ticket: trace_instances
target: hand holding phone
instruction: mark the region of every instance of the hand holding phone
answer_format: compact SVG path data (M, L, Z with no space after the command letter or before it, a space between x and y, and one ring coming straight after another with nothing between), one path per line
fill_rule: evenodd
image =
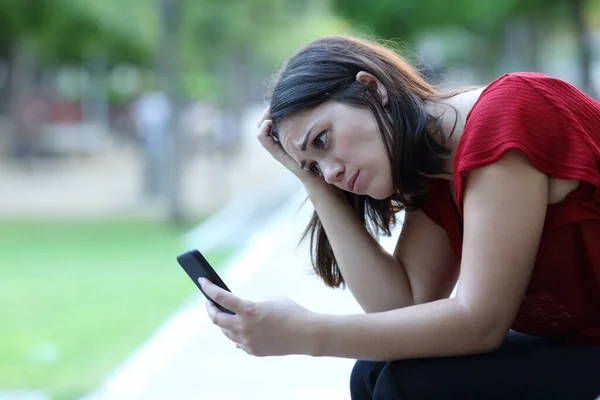
M180 265L207 299L214 303L217 308L223 312L234 315L235 313L217 303L204 292L199 282L199 278L203 277L209 280L216 285L227 291L231 292L219 276L208 262L199 251L194 249L183 253L177 256L177 260Z

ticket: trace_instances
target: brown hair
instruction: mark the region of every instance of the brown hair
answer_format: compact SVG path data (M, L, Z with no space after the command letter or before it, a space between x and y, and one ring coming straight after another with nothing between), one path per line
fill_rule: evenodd
M270 110L273 123L273 135L279 136L278 123L285 116L298 111L314 108L327 101L334 101L357 107L369 108L374 114L391 163L393 184L396 190L390 198L377 200L367 196L344 192L346 199L371 235L391 234L391 227L396 223L395 214L402 209L412 210L418 208L427 192L430 179L426 176L443 173L444 162L450 151L444 144L445 138L441 129L440 121L428 113L425 107L425 101L437 101L463 91L443 92L427 81L420 72L391 48L371 40L336 35L318 38L298 50L284 65L279 74L271 94ZM302 239L310 237L311 259L314 270L329 287L339 287L344 281L325 231L316 211L303 234ZM361 71L368 72L377 78L388 91L388 103L384 110L377 88L357 83L356 76Z

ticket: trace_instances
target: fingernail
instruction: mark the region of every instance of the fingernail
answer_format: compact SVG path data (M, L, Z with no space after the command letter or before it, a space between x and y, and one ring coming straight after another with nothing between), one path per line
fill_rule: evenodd
M202 277L201 276L198 280L200 284L200 285L204 286L205 282L206 284L206 279Z

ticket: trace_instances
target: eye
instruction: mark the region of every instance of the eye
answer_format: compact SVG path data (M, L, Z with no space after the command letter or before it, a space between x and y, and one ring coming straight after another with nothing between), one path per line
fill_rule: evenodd
M327 131L323 131L315 138L313 144L314 142L315 147L322 148L324 148L327 142L328 133Z
M318 163L315 162L311 164L308 170L309 174L314 177L321 175L321 171L319 166Z

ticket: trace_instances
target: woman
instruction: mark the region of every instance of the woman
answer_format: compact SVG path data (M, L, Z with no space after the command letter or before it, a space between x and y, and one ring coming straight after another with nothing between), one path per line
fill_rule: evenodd
M238 347L253 355L304 354L358 359L351 377L352 397L357 399L432 398L438 396L468 398L593 398L600 394L600 105L565 82L537 73L506 74L484 87L445 93L438 90L392 50L372 42L341 36L319 38L299 50L283 67L259 129L259 140L270 153L301 180L316 211L305 235L310 237L315 270L330 287L348 286L366 314L338 316L315 314L286 299L257 302L246 301L203 281L206 294L238 315L225 315L208 303L209 316ZM406 209L404 224L393 256L383 250L372 236L389 232L396 212ZM456 296L449 297L459 278Z

